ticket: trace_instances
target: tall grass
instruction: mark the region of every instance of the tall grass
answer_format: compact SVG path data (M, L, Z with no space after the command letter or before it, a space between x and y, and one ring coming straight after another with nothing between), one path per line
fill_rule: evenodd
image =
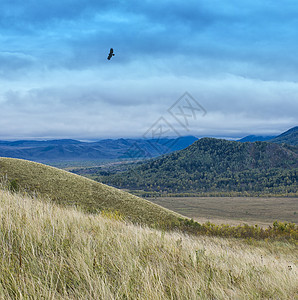
M125 218L134 223L145 224L158 227L172 227L176 224L179 224L178 218L182 216L158 205L150 202L146 200L117 189L71 173L55 168L38 163L19 159L5 158L0 158L0 180L2 176L7 179L11 190L27 191L33 194L37 194L43 197L49 197L55 203L65 206L76 206L88 213L97 213L103 210L119 211Z
M61 208L48 201L0 190L0 299L296 299L298 290L297 279L297 249L294 243L257 241L247 242L230 238L204 237L193 237L177 233L169 233L125 223L118 214L106 213L99 215L90 215L71 208Z

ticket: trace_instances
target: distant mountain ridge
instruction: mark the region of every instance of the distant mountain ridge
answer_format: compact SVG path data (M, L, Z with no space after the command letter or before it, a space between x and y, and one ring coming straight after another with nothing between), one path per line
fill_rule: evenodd
M273 143L280 143L278 144L284 143L295 146L298 145L298 126L297 126L288 130L277 136L264 136L250 135L245 137L238 140L236 141L243 142L248 142L263 141L267 141Z
M43 145L43 146L58 145L80 144L82 144L82 142L76 140L70 139L60 139L56 140L40 140L42 141L34 140L27 140L7 141L0 141L0 147L1 145L6 146L16 146L31 147L38 146L36 147Z
M17 158L43 162L43 161L60 160L89 160L104 159L135 158L150 158L175 151L180 150L185 148L198 139L192 135L175 139L174 138L152 139L148 140L144 139L108 139L95 142L82 142L75 140L68 139L60 140L36 141L29 140L29 141L24 140L11 142L7 141L0 141L0 157L4 157Z
M274 138L269 140L269 142L278 143L278 144L285 143L290 145L294 145L294 146L298 145L298 126L292 128L278 136Z
M93 142L84 142L71 139L37 141L33 140L5 141L0 141L0 157L5 157L25 159L39 162L62 161L100 160L116 159L147 158L151 158L176 151L184 149L199 139L193 136L185 136L176 139L172 138L148 139L106 139ZM239 142L244 142L265 141L273 143L285 143L291 145L298 145L298 128L297 126L276 137L256 136L253 135L242 138Z
M267 141L271 139L275 138L275 136L260 136L254 135L251 135L247 136L241 139L240 139L236 141L243 142L250 142L263 141Z

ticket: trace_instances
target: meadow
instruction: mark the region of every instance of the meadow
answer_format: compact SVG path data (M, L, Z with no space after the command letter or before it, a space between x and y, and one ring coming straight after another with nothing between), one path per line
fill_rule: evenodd
M32 197L23 193L14 193L0 189L0 299L7 299L295 299L298 293L297 276L297 262L298 250L296 244L285 241L248 240L202 236L191 236L178 232L162 231L142 226L138 226L123 220L119 214L104 211L99 214L87 214L75 208L58 206L47 198Z

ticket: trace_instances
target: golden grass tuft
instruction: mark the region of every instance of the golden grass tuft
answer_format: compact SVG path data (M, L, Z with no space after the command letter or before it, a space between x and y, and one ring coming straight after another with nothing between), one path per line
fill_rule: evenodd
M117 220L119 215L115 216L110 212L97 215L84 213L74 208L63 208L43 199L0 190L0 299L296 299L298 290L297 279L297 247L293 244L285 242L276 242L254 241L250 243L230 238L201 237L192 237L177 233L168 233Z

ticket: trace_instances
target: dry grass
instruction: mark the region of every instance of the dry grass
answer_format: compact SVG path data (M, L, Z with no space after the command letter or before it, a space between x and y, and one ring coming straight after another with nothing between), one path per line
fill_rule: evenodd
M0 190L0 299L7 299L296 299L298 290L297 273L297 249L294 244L283 242L268 242L262 241L249 243L241 240L206 237L191 237L177 233L167 233L122 222L113 214L98 215L83 213L73 208L62 208L44 200L19 195Z
M127 219L135 223L154 225L161 227L169 227L178 222L179 215L173 212L151 202L125 192L94 181L56 168L33 162L19 159L5 158L0 158L0 177L7 177L9 181L12 181L21 188L32 192L36 192L43 197L48 197L57 204L76 206L87 212L96 213L102 210L118 211Z

